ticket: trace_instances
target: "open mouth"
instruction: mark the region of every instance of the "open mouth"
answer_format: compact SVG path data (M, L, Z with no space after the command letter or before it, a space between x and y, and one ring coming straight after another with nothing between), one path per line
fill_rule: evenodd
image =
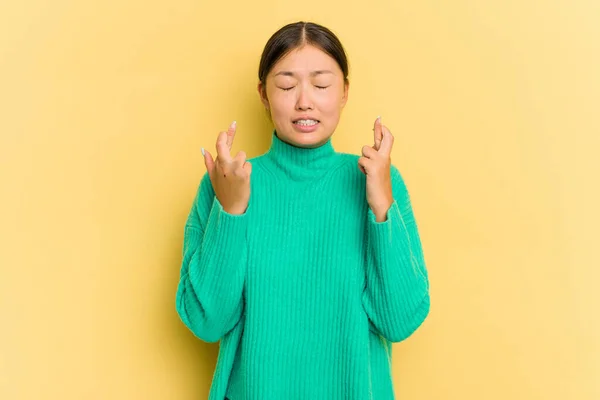
M301 120L297 120L293 121L294 124L299 126L308 127L317 125L320 121L319 120L307 119L299 119Z

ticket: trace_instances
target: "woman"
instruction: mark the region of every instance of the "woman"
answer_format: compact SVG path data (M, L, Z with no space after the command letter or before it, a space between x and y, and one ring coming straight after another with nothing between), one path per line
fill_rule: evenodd
M203 177L185 226L184 253L176 300L179 317L197 337L207 342L220 341L219 355L210 391L209 400L333 400L394 399L391 371L391 343L406 339L422 324L429 311L429 283L418 232L407 189L399 172L389 161L394 138L378 117L374 124L374 145L362 147L362 156L335 152L331 140L348 97L348 64L342 45L329 29L313 23L299 22L283 26L267 42L260 62L258 91L274 125L269 151L246 162L245 152L230 155L237 124L217 136L217 159L203 149L207 171Z

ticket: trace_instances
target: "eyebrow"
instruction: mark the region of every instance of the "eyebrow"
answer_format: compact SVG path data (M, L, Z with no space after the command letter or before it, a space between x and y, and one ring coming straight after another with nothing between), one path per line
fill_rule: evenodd
M329 70L315 70L317 71L313 71L309 74L312 76L314 76L322 74L329 73L333 74L333 72ZM289 76L295 76L295 73L291 71L280 71L273 75L276 76L280 75Z

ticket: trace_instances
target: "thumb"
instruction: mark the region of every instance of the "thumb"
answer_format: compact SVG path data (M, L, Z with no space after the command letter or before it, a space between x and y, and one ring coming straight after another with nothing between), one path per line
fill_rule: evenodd
M210 176L212 177L213 172L214 168L214 161L212 156L208 150L202 149L203 151L204 158L206 169Z
M373 130L374 132L374 147L372 147L376 150L379 150L384 135L383 134L382 127L381 118L379 115L375 121Z
M243 167L243 168L248 174L250 176L252 172L252 164L250 162L246 161Z

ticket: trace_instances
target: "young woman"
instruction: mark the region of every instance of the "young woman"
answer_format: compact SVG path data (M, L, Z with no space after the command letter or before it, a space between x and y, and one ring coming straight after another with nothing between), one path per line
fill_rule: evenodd
M331 140L349 95L348 62L340 41L329 29L314 23L298 22L281 27L267 42L260 61L258 93L274 124L269 151L248 161L243 151L229 155L236 131L235 122L217 137L215 159L210 152L203 150L207 172L203 177L186 223L182 267L175 304L181 320L197 337L207 342L220 341L219 355L209 395L209 400L385 400L394 398L391 370L392 343L404 340L420 326L430 311L429 282L417 226L404 180L389 159L395 138L378 117L374 123L374 145L362 147L362 156L334 151Z

